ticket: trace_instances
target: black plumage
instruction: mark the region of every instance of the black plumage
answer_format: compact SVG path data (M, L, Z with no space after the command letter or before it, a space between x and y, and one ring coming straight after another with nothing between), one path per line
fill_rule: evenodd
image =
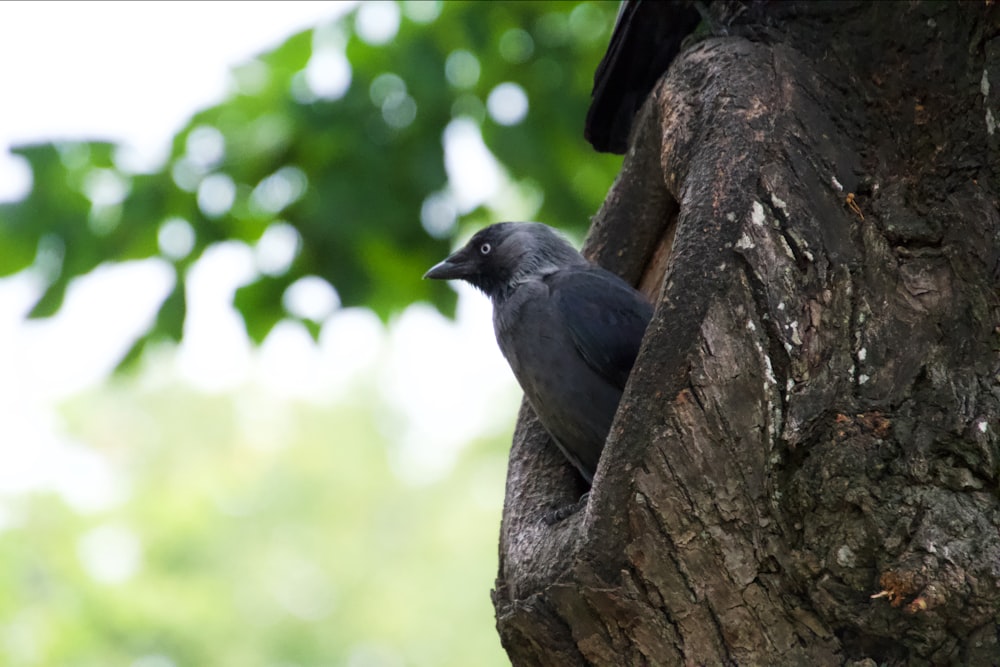
M622 154L627 150L627 142L635 115L679 51L685 37L695 30L701 20L701 14L698 3L688 0L625 0L621 6L608 48L595 73L591 104L586 118L584 135L597 151Z
M463 247L425 273L425 279L463 279L483 291L492 300L494 329L501 349L538 418L562 452L590 483L652 312L652 306L644 296L619 277L589 262L563 237L544 224L504 222L482 229Z

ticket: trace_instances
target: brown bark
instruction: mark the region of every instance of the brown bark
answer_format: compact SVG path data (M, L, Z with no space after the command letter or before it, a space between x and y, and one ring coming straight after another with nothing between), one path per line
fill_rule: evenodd
M658 303L584 510L551 527L542 520L546 511L573 501L583 491L529 411L523 408L512 451L494 600L500 637L514 665L838 665L871 659L880 664L993 664L1000 661L1000 258L1000 6L988 3L908 3L772 3L764 22L696 43L681 54L638 117L623 170L594 222L587 249L597 260L642 285Z

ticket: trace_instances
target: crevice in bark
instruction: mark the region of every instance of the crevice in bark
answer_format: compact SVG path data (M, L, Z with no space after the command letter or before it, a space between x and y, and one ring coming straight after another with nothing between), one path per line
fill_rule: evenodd
M787 411L787 394L790 375L790 365L787 353L781 344L781 337L777 324L769 315L766 286L764 280L755 272L753 264L741 252L737 252L736 257L743 269L743 274L753 300L754 310L747 326L753 325L753 330L764 329L755 342L759 345L762 337L766 345L766 352L762 345L760 352L772 374L780 400L778 409L780 418L774 420L773 435L782 433L784 425L784 416Z

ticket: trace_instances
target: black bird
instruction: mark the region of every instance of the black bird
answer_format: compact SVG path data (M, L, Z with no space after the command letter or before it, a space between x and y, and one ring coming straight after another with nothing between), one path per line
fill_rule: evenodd
M584 132L586 138L598 152L626 153L628 140L634 117L656 84L680 50L685 37L694 31L707 11L702 3L690 0L623 0L608 48L595 73L591 105L587 114Z
M539 420L565 456L590 484L653 308L641 293L612 273L589 262L563 237L542 223L502 222L478 231L466 245L429 270L424 278L465 280L485 293L492 300L494 329L500 347Z
M598 152L624 154L628 148L628 140L636 114L691 35L729 35L731 29L737 28L742 37L755 40L765 39L772 19L770 14L783 3L771 3L767 0L734 0L710 3L706 0L622 0L607 50L595 72L592 99L585 122L584 136ZM790 5L790 11L799 11Z

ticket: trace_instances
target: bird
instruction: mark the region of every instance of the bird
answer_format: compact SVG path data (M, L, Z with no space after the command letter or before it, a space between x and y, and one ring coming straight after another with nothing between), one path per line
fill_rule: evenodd
M769 0L740 0L712 3L711 11L707 0L622 0L607 49L595 72L590 105L585 119L584 136L598 152L623 154L627 151L632 127L637 113L678 54L690 41L709 36L727 36L734 29L744 38L755 40L765 39L770 22L769 7Z
M463 280L480 290L492 301L494 331L499 346L535 414L560 451L590 486L603 448L654 307L644 295L620 277L584 258L567 239L547 225L536 222L499 222L476 232L467 244L427 271L424 279Z
M624 154L628 147L628 140L635 115L668 67L680 51L684 39L695 30L703 18L708 18L708 11L701 2L689 0L625 0L621 3L607 51L595 71L591 103L586 118L584 131L585 137L598 152Z

